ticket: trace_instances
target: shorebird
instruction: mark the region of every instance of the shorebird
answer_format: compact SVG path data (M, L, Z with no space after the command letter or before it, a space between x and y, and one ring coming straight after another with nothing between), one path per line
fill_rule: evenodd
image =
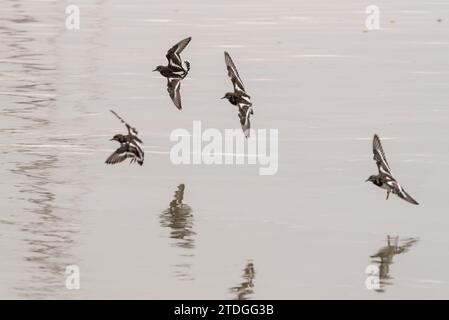
M163 76L167 79L167 90L169 95L176 107L180 110L182 109L181 98L180 94L181 80L186 77L190 69L190 65L189 61L182 61L180 54L193 38L189 37L183 40L182 40L169 49L166 55L168 62L167 66L158 65L153 71L157 71Z
M372 175L365 181L367 182L369 181L379 187L387 190L387 194L386 199L388 200L390 193L396 194L396 195L410 203L417 205L420 204L410 196L391 174L391 170L389 165L387 161L381 144L380 139L376 133L373 138L373 149L374 159L378 168L378 175Z
M238 115L245 137L249 138L250 130L250 115L254 114L250 96L246 93L245 88L243 82L240 77L237 69L230 56L227 52L224 52L226 67L234 88L234 92L227 92L222 99L226 99L232 104L238 106Z
M113 153L109 157L104 163L111 164L115 164L123 161L128 158L132 158L131 159L130 163L136 162L142 166L144 161L144 153L143 149L141 145L143 142L137 136L138 132L135 128L131 126L113 110L110 110L126 127L128 131L127 135L119 134L115 134L111 141L116 141L120 143L120 147Z

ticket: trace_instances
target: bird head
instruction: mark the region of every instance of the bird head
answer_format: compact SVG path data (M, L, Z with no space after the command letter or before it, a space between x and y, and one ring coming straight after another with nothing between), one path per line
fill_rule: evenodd
M374 175L370 175L372 176L369 176L367 180L364 181L367 182L369 182L367 181L374 182L376 178L376 176Z
M120 143L124 142L126 140L124 136L121 134L116 134L116 136L115 134L111 140L112 141L118 141Z
M229 92L228 92L220 99L227 99L229 100L234 96L233 93Z
M156 71L161 72L164 68L164 66L160 65L156 67L157 68L152 71L154 72Z

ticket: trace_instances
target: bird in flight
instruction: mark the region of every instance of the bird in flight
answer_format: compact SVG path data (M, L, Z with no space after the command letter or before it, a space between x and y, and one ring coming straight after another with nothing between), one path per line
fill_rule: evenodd
M181 80L186 77L190 69L190 65L189 61L182 61L180 54L184 50L191 40L193 38L189 37L183 40L182 40L169 49L166 55L168 62L167 66L158 65L153 71L157 71L163 76L167 79L167 90L171 99L176 107L180 110L182 109L180 90L181 84Z
M389 165L386 159L385 154L382 147L380 139L376 133L373 139L373 149L374 159L378 168L378 175L371 175L366 181L366 182L370 181L377 186L386 190L387 190L387 194L386 199L388 199L390 194L391 193L395 194L402 199L414 205L420 204L410 196L391 174L391 170Z
M250 96L246 93L245 88L243 82L240 77L237 69L230 56L227 52L224 52L225 62L227 68L228 74L232 82L234 88L234 92L227 92L222 99L226 99L232 104L238 106L238 115L242 129L246 137L248 138L250 134L250 115L254 114Z
M110 164L115 164L123 161L128 158L132 158L131 159L130 163L136 162L142 167L144 160L144 152L141 144L144 142L137 137L138 132L135 128L130 125L114 111L110 110L126 127L128 131L128 135L118 134L114 135L111 141L116 141L120 143L120 147L109 156L105 163Z

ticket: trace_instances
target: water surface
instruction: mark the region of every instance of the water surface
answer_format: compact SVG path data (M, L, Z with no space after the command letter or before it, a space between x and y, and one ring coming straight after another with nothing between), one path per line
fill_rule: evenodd
M449 27L449 5L444 2L424 2L416 0L381 1L381 30L365 30L367 1L219 1L194 0L190 1L76 1L81 11L81 30L73 31L65 29L65 1L4 1L0 5L0 144L2 176L0 222L0 297L9 299L182 298L239 299L359 298L370 299L409 298L447 298L449 294L449 247L446 183L449 172ZM193 121L201 120L204 128L231 129L239 126L236 111L219 97L232 88L224 67L223 50L231 53L255 105L254 128L279 129L279 172L273 176L259 176L257 166L175 166L169 161L170 133L175 127L191 130ZM165 52L170 46L189 35L194 38L182 55L192 63L192 70L182 84L183 112L176 110L167 95L164 79L150 70L165 62ZM385 193L363 181L377 170L370 151L372 134L379 133L395 176L422 205L414 207L394 196L385 202ZM122 164L108 167L103 162L117 146L108 139L125 129L108 111L112 108L139 130L146 150L145 166ZM66 290L64 268L75 263L81 270L81 290ZM366 289L367 266L379 266L382 290ZM389 237L397 239L388 245Z

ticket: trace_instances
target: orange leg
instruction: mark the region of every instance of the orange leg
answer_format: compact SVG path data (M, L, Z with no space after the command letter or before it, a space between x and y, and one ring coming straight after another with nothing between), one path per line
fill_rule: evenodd
M389 199L390 191L387 191L386 201L387 200Z

